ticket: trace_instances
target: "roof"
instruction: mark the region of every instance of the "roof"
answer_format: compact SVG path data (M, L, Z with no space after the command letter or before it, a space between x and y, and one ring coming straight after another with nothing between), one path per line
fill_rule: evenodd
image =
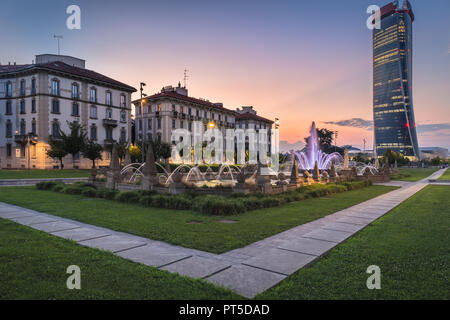
M244 112L246 113L243 113L236 115L235 119L238 120L253 120L265 122L270 123L272 124L274 121L268 119L263 117L261 117L253 113L248 112Z
M0 65L0 75L6 74L26 71L33 70L42 70L60 72L84 78L97 81L118 87L126 91L135 92L136 90L135 88L128 85L91 70L71 66L63 62L58 61L52 62L40 64L14 65Z
M381 19L385 17L394 13L408 13L410 16L412 21L414 21L414 15L413 13L410 5L408 1L406 4L408 9L405 9L399 8L399 6L392 2L390 2L390 3L382 7L380 10Z
M203 106L226 112L234 113L235 115L236 111L229 109L223 107L208 101L191 97L187 96L171 91L167 91L165 92L161 92L144 98L148 101L149 100L154 100L164 98L171 98L181 100L192 103L197 104L203 105ZM140 99L136 100L132 103L136 103L140 102Z

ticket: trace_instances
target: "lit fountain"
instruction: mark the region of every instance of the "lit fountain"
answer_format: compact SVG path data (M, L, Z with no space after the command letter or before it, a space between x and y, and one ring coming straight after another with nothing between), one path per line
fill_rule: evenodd
M325 170L330 168L332 162L338 163L343 161L342 156L338 152L334 152L330 154L325 153L320 150L319 140L317 134L315 123L314 121L311 126L310 133L310 137L307 144L306 151L294 151L294 154L298 160L299 169L308 170L313 170L317 161L317 163L319 170Z

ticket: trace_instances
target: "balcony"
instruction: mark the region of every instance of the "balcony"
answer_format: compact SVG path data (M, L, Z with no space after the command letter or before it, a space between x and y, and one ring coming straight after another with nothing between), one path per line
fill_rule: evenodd
M16 134L14 137L14 141L18 144L26 144L28 140L28 135L24 134Z
M107 147L111 147L116 141L113 139L104 139L104 146Z
M103 120L103 124L104 126L115 127L117 126L117 120L112 119L108 119L106 118L104 119Z
M158 118L160 117L160 112L158 111L155 112L155 117Z
M176 111L172 111L172 117L176 117L174 118L178 117L178 112Z
M192 115L188 115L188 120L193 121L194 120L194 116Z

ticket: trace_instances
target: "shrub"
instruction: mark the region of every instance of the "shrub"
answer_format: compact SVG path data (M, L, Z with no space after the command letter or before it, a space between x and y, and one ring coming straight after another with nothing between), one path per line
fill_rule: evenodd
M168 207L168 203L172 200L170 200L170 196L165 195L161 195L157 194L159 195L152 196L152 202L151 206L161 208L166 208Z
M206 196L201 202L201 204L197 207L203 214L216 215L232 215L244 212L246 211L246 208L242 201L226 199L222 197L214 196Z
M192 208L192 200L182 195L175 195L177 196L173 196L168 199L167 200L167 208L174 209L188 210Z
M65 184L61 183L60 183L58 184L57 184L54 186L53 187L51 190L55 192L63 192L61 191L65 188Z
M264 207L262 198L250 197L248 198L246 198L242 199L242 203L248 211L253 210L260 209Z
M96 191L95 189L90 187L86 187L85 189L84 187L81 193L83 196L90 197L96 197Z
M83 188L88 187L95 189L96 189L96 186L88 182L76 182L72 185Z
M109 200L113 200L118 192L119 191L107 188L98 188L96 192L96 196L99 198L103 198Z
M67 185L64 189L60 190L64 193L69 194L81 194L84 189L80 187L72 185Z
M153 201L152 198L153 197L149 195L145 195L140 198L139 203L144 206L151 206Z
M267 208L278 206L282 204L283 202L281 198L269 197L267 197L263 199L263 205L266 209Z
M36 188L40 190L48 190L52 189L56 184L57 186L57 182L53 181L42 181L36 184Z
M128 191L124 192L120 192L115 195L115 200L125 203L135 203L139 202L140 196L140 195L139 191Z

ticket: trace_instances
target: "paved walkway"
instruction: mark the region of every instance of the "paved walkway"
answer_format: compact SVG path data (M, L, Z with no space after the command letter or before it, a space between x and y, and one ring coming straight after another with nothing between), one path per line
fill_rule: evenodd
M219 255L174 245L83 223L7 204L0 202L0 217L49 233L56 236L73 240L82 245L111 251L117 255L136 262L195 278L203 278L215 284L229 288L246 297L251 298L275 285L297 270L310 264L328 251L392 209L427 185L429 179L437 179L445 170L439 170L427 178L420 181L404 184L402 188L388 193L319 219L290 229L242 248L236 249Z

